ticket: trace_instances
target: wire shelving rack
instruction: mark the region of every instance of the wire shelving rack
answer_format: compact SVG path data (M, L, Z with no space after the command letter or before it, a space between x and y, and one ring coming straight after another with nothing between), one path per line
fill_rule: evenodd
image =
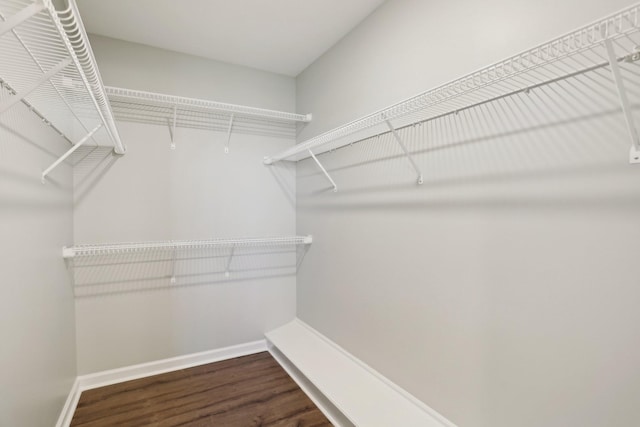
M229 141L232 132L287 138L296 138L296 124L309 122L312 118L310 114L305 115L214 101L115 87L105 87L117 120L148 124L168 126L172 143L171 147L175 149L175 130L180 127L216 131L227 133L227 143L224 152L228 152Z
M57 12L51 0L0 0L0 54L3 58L0 64L0 82L3 88L12 95L0 104L0 114L20 102L25 104L44 121L73 144L83 140L84 136L100 145L113 146L116 153L122 154L126 151L116 127L114 119L90 45L74 0L67 0L68 8Z
M79 297L170 287L182 287L197 284L207 284L295 274L314 239L310 236L291 236L197 240L180 240L89 245L80 245L63 248L63 257L73 271L74 294Z
M574 78L596 71L610 74L612 87L616 90L632 143L630 157L631 163L640 163L640 142L625 87L627 76L637 77L637 72L629 72L628 68L640 59L640 4L636 4L623 10L533 48L360 118L316 136L279 153L265 158L263 163L270 165L283 160L296 161L312 158L337 192L337 186L318 159L318 155L384 134L391 133L409 159L418 176L418 184L423 182L421 171L406 148L397 130L438 119L511 96L526 94L543 86Z
M186 250L192 250L218 248L247 247L275 247L280 246L303 245L311 244L313 240L311 235L306 236L287 236L281 237L247 238L221 239L197 240L175 240L151 242L136 242L92 245L79 245L63 248L63 258L69 258L84 257L133 253L140 252Z

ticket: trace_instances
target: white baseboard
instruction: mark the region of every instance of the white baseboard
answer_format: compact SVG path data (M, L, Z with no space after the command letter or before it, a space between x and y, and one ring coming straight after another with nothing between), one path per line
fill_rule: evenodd
M70 424L78 402L81 394L78 378L76 378L70 391L62 410L55 427L68 427Z
M76 379L57 423L55 427L68 427L75 411L81 392L87 390L123 382L202 365L267 351L266 339L253 342L217 349L155 361L80 376Z

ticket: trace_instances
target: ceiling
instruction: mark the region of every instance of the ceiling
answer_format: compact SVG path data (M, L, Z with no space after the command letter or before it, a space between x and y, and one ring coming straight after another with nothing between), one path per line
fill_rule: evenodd
M199 56L291 76L296 76L332 46L379 6L385 0L136 0L76 0L87 32L95 34Z

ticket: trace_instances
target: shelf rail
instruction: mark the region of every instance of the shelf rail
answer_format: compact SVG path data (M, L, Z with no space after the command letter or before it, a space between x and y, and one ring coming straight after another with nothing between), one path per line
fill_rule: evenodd
M85 136L99 145L112 145L116 154L124 154L126 149L120 138L110 106L75 1L66 0L67 9L57 12L51 0L0 0L0 54L4 58L0 63L0 85L12 95L0 105L0 114L21 102L69 141L85 141ZM99 124L100 133L94 131Z
M636 4L562 36L464 76L306 140L286 150L264 159L266 166L283 160L298 161L312 157L319 165L318 155L391 132L405 153L419 177L418 182L422 181L422 173L398 137L397 130L452 114L506 97L529 92L535 88L603 68L610 68L631 138L631 163L640 163L640 143L620 70L622 65L640 60L640 4Z
M313 119L311 114L305 115L220 102L116 87L105 87L116 116L119 120L149 124L168 125L171 139L171 148L176 149L176 127L212 130L226 133L225 153L229 153L229 148L232 132L256 134L280 137L295 138L296 128L296 123L308 123Z

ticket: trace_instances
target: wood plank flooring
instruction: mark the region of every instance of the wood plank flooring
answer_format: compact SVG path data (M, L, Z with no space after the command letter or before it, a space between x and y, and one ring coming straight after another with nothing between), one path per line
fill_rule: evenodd
M251 426L288 427L309 427L332 426L328 420L272 357L268 352L256 354L108 386L83 392L71 423L71 427L139 426L173 427L180 426L198 427L213 426L247 427Z

